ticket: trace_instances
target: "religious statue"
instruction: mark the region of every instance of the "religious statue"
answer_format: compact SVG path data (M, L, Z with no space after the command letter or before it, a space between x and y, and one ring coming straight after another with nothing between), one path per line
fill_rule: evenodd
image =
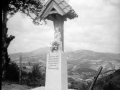
M59 28L56 28L55 30L54 41L56 41L60 43L61 41L61 33Z
M57 28L55 29L54 42L53 41L51 50L52 52L57 51L58 51L60 46L61 46L61 33L59 28Z

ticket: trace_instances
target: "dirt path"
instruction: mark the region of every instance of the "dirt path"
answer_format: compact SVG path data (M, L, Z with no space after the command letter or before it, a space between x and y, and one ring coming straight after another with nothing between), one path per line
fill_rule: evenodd
M27 86L23 85L16 84L12 84L8 83L10 84L5 84L2 86L2 90L45 90L45 87L41 87L31 88ZM71 90L75 90L73 89L68 89Z
M31 88L27 86L15 84L6 84L2 86L2 90L30 90Z

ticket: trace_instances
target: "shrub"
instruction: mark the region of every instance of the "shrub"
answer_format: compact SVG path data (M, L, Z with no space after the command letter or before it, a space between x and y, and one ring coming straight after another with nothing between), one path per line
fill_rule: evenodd
M71 89L77 89L77 82L71 77L69 77L68 80L69 85L68 88Z
M8 66L5 71L4 76L4 80L14 82L18 82L19 80L19 69L18 65L14 62L10 62Z
M70 77L68 79L69 84L68 88L70 89L83 90L88 90L89 85L84 82L80 81L75 81L74 78Z
M43 74L41 69L43 68L38 65L40 64L35 64L32 69L32 70L33 71L28 74L27 85L35 87L38 86L44 86L45 84L45 74L44 72Z
M93 90L120 90L120 69L117 70L113 73L107 76L103 76L105 77L99 79L96 83Z

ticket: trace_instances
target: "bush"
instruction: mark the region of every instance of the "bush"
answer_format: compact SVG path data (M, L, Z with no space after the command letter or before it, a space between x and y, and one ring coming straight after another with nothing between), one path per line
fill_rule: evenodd
M96 83L93 90L120 90L120 69L117 70L113 73L107 76L103 76L105 77L99 79Z
M21 72L22 78L21 76L22 83L20 84L23 84L34 87L40 86L44 86L45 84L45 69L41 66L38 65L40 64L35 64L33 67L31 72L29 72L29 73L23 70ZM14 62L10 62L8 66L5 71L3 80L6 81L12 82L19 83L19 69L18 65Z
M32 70L33 71L28 74L27 85L34 87L40 86L44 86L45 84L45 74L44 72L43 74L41 69L43 68L38 65L40 64L35 64L32 69Z
M89 85L88 85L84 82L76 81L71 77L69 77L68 80L69 84L68 88L70 89L83 90L88 90Z
M69 85L68 88L71 89L76 89L76 86L77 82L71 77L69 77L68 80Z
M19 68L17 64L13 62L10 62L8 66L5 71L4 76L4 80L14 82L18 82L19 80Z

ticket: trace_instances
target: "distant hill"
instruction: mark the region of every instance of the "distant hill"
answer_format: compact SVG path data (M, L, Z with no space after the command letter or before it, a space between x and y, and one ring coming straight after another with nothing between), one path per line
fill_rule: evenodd
M49 50L49 48L47 47L45 48L40 48L29 52L19 53L10 54L9 56L13 59L15 60L15 59L20 57L20 54L23 58L27 57L38 56L36 55L46 54Z
M68 62L68 74L70 75L74 75L74 76L78 75L82 75L83 73L88 75L92 75L92 74L97 72L97 69L101 66L105 67L104 68L103 70L104 72L108 70L117 69L120 67L120 54L110 53L106 53L96 52L88 50L76 50L78 51L65 52L64 54ZM20 53L10 54L10 59L11 57L12 61L14 61L18 63L19 62L20 54L22 57L22 61L25 63L31 62L32 63L36 63L41 62L45 64L46 63L47 55L48 51L49 53L49 48L47 47L45 48L40 48L36 50L29 52L24 53Z
M49 48L47 47L45 48L40 48L33 51L22 53L17 53L11 54L9 55L12 60L13 61L14 61L18 62L20 57L21 54L23 60L21 61L26 62L36 62L36 63L40 61L45 61L46 60L46 56L49 51Z

